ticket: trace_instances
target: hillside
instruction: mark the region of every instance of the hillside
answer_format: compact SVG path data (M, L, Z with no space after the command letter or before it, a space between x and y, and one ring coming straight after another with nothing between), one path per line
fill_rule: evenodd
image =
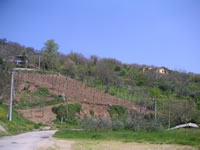
M109 108L113 105L119 105L125 107L129 109L133 109L139 112L147 114L148 110L132 102L115 97L94 88L89 87L85 85L79 81L60 75L47 74L29 73L25 73L19 72L15 74L16 90L16 96L15 100L16 106L19 110L26 118L36 122L50 123L57 118L50 109L55 105L65 103L61 96L65 96L68 99L69 103L75 103L73 102L81 103L82 108L81 117L87 116L91 116L91 112L95 118L101 116L106 118L110 118L109 113ZM48 113L48 116L44 115L44 114Z
M58 53L58 45L52 40L48 40L40 52L41 60L41 69L38 74L23 74L23 80L42 86L48 88L49 92L58 96L64 94L71 100L76 102L93 103L101 105L120 105L126 107L132 107L143 108L149 111L154 111L156 106L160 115L159 117L166 125L168 118L170 112L172 116L172 125L193 121L191 122L199 122L198 114L200 110L200 75L192 73L188 73L175 71L162 67L149 66L133 64L125 64L115 59L109 58L99 58L96 56L91 56L89 59L80 54L72 52L66 55ZM5 72L14 66L5 61L11 56L26 54L29 58L29 62L28 67L38 67L38 55L34 49L25 47L19 44L2 40L0 41L0 53L3 60L1 60L1 69L5 71L0 74L5 77L0 79L2 84L8 85L9 81L8 76L4 76ZM7 90L0 89L2 97L6 97L8 94ZM59 77L54 75L55 72L61 74ZM158 70L164 68L164 74ZM43 75L47 72L51 72L49 75Z

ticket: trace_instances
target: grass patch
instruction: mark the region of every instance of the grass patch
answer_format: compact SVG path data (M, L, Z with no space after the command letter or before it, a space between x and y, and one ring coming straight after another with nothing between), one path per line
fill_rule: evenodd
M25 119L21 116L14 110L13 111L12 121L8 121L7 118L8 111L8 107L6 106L1 105L0 108L0 124L6 129L7 133L7 134L6 133L2 133L2 131L0 134L1 136L6 135L10 135L16 134L28 131L30 131L38 126L37 125L37 124L31 121Z
M51 94L48 92L48 88L46 88L38 87L37 91L36 91L32 93L31 94L29 90L28 90L24 92L23 96L18 104L18 107L16 108L23 109L27 109L41 107L53 105L58 104L63 102L63 100L61 96L60 97L53 94Z
M55 133L54 137L65 139L73 139L84 140L82 139L89 140L98 140L113 141L113 140L125 142L146 142L154 144L177 144L193 146L200 147L200 130L198 129L185 129L169 131L140 132L126 131L128 130L120 131L100 131L102 132L89 131L81 130L79 131L75 130L63 129Z

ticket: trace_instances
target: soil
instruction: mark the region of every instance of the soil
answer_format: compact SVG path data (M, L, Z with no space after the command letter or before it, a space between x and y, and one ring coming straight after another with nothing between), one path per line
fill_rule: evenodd
M188 146L176 145L162 144L158 144L140 143L134 143L132 142L128 143L116 141L89 141L83 140L85 141L79 141L76 143L72 145L73 150L197 150L199 149L194 147Z
M74 141L64 140L60 140L53 138L49 138L51 139L47 139L43 141L38 144L37 145L35 149L33 150L72 150L72 144L76 143Z
M56 118L56 113L55 115L52 111L52 107L54 106L47 106L45 107L33 109L17 110L17 111L27 119L37 123L52 124L53 120L57 119Z

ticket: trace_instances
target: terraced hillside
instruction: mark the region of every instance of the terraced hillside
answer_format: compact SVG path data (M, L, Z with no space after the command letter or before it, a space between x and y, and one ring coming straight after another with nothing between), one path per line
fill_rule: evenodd
M21 102L24 90L28 90L32 92L36 91L38 87L47 88L49 92L53 95L60 97L64 96L68 98L69 103L77 102L82 105L82 109L81 116L85 115L90 116L92 111L95 118L97 116L109 117L108 108L114 105L119 105L142 112L144 113L148 111L144 108L139 106L132 102L115 97L96 89L87 86L81 82L62 75L44 74L34 73L30 73L17 72L15 75L15 82L18 87L18 91L16 97L16 101ZM37 122L50 123L57 117L52 113L51 109L54 105L59 104L64 102L62 101L58 101L56 102L47 102L50 104L47 106L28 109L22 109L18 110L23 114L23 116L33 121ZM55 101L54 96L49 96L47 101ZM34 99L31 100L34 101Z

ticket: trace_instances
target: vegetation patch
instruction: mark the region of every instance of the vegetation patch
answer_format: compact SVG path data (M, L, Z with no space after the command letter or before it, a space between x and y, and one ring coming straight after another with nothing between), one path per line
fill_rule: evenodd
M6 130L8 135L11 135L21 133L27 131L31 131L33 129L38 127L39 126L35 123L31 121L25 119L14 110L13 111L12 121L8 121L7 117L8 111L8 110L7 106L0 106L0 123ZM0 133L0 137L1 135L5 135L5 133L3 134Z
M118 119L122 119L125 118L126 114L128 109L125 107L118 105L112 105L111 107L110 105L109 112L110 116L112 120Z
M78 121L78 120L80 117L81 105L78 103L71 103L73 104L68 104L68 106L66 105L54 106L52 109L52 110L57 116L57 120L62 123L64 122L68 124L75 125L77 125Z
M166 131L152 132L136 132L128 130L118 131L102 131L96 132L98 131L74 130L63 129L55 133L54 137L59 138L65 139L82 140L99 140L112 141L133 142L145 142L157 144L173 144L188 145L193 146L200 147L200 130L198 129L183 129L170 131L164 130Z
M39 87L38 85L37 91L36 91L32 93L31 93L27 88L23 94L23 96L18 104L17 108L21 109L25 109L41 107L52 105L58 104L63 102L63 98L61 96L57 96L53 94L51 94L48 92L48 88Z

